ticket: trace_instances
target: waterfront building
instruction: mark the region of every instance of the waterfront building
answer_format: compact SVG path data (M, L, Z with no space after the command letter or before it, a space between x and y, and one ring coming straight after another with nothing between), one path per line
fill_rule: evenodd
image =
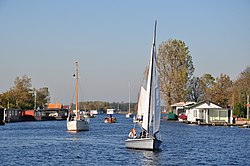
M4 108L0 106L0 125L5 125L5 109Z
M187 108L186 107L186 111L187 121L191 123L205 124L218 125L227 125L228 123L232 123L232 110L227 108L223 108L220 106L210 101L206 100L195 104Z
M184 114L185 114L185 108L191 106L195 104L195 102L177 102L179 103L175 103L171 105L173 113L179 116L179 115Z

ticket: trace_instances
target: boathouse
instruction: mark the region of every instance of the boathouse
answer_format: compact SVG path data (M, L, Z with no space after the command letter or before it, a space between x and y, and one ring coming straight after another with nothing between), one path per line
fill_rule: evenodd
M195 104L187 108L186 107L186 111L187 121L191 123L196 123L200 124L200 123L204 124L219 125L227 125L228 123L232 123L232 111L231 109L223 108L220 106L210 101L206 100Z
M5 112L5 122L20 122L21 120L22 114L22 110L18 109L14 109L10 108L11 109L6 109Z
M191 106L195 104L195 102L177 102L179 103L175 103L171 105L172 110L174 114L178 115L178 116L182 114L185 114L185 108Z

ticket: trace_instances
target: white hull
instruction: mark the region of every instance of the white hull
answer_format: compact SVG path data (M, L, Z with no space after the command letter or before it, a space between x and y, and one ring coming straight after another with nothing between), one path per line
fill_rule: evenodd
M142 119L136 118L134 115L133 120L133 122L139 124L141 127L142 123Z
M137 139L129 139L125 140L125 144L126 148L138 149L145 150L159 150L160 148L161 143L163 142L157 139L149 138L139 138Z
M67 130L70 131L88 131L89 129L89 123L87 121L83 120L74 120L72 121L67 121Z
M132 118L132 114L131 113L127 113L126 116L126 118Z

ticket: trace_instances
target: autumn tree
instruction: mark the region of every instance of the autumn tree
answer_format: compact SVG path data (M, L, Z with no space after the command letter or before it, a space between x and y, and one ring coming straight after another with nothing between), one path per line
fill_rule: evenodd
M32 85L31 82L31 78L29 78L29 77L25 75L20 78L21 77L17 77L14 82L14 87L10 90L15 101L16 108L24 109L25 108L33 108L33 102L32 98L33 100L32 95L33 94L29 93Z
M207 73L203 75L200 79L200 81L201 95L200 99L203 100L212 100L212 90L215 82L215 78L210 74L207 74Z
M232 95L232 88L233 82L231 81L229 76L225 74L221 74L218 78L217 76L215 83L213 84L211 96L212 97L212 101L225 108L229 106L230 104L230 99Z
M162 96L165 102L167 109L169 110L171 109L170 105L176 102L185 101L187 100L188 88L188 83L192 77L194 70L194 68L191 55L188 48L184 42L180 40L172 39L170 39L166 42L162 42L159 46L158 50L157 65L158 69L161 88Z
M247 95L250 95L250 68L249 66L242 72L241 72L237 79L233 84L233 85L232 104L234 109L234 114L239 116L240 115L246 115L246 107L247 101L246 103Z

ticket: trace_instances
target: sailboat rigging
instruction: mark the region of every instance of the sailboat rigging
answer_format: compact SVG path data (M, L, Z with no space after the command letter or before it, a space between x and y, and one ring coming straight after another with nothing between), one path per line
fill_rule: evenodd
M76 78L76 102L75 111L71 111L68 116L67 121L67 130L70 131L85 131L89 130L89 119L87 118L81 117L79 114L79 101L78 96L79 98L78 91L78 78L79 80L78 73L78 62L76 62L76 74L74 75Z
M132 118L131 108L131 104L129 103L131 103L130 98L131 94L130 96L130 81L129 83L129 100L128 113L126 114L126 118Z
M154 150L159 149L162 142L161 140L157 138L158 136L160 125L160 118L161 114L160 105L160 94L158 76L156 64L156 48L155 44L156 36L156 27L157 23L155 20L155 26L153 38L153 42L151 51L151 55L149 65L146 90L142 87L141 90L139 100L140 108L142 112L143 115L142 126L141 125L142 130L140 136L135 138L134 137L126 139L125 141L125 145L127 148L140 149ZM151 125L152 127L152 132L151 129Z

